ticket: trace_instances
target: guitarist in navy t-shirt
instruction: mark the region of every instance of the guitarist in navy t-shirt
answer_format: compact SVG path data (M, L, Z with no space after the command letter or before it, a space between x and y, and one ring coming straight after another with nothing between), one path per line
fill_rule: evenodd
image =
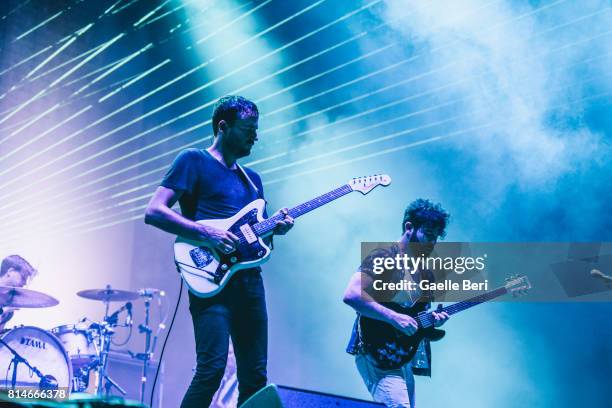
M449 214L439 205L423 199L417 199L406 208L402 224L402 235L397 243L388 248L376 249L365 258L357 271L353 274L344 295L344 301L363 316L390 324L398 330L408 335L415 334L418 325L414 318L406 314L399 313L392 309L389 302L400 303L409 303L424 294L402 292L378 294L368 293L367 288L371 288L374 280L380 278L373 271L373 258L393 258L397 255L410 254L411 249L418 248L426 257L430 255L438 238L444 236ZM422 340L416 354L412 360L397 369L384 369L377 366L364 350L356 320L347 351L355 356L357 368L374 400L391 407L415 408L414 375L431 375L431 354L428 341ZM391 269L384 272L382 280L386 282L398 282L406 277L418 283L425 274L426 279L432 279L430 271L424 270L415 271ZM442 325L449 317L446 312L433 313L436 328ZM406 295L415 295L415 299L408 299Z
M254 103L240 96L225 96L215 104L212 121L214 141L208 149L187 149L179 154L156 191L146 210L145 222L168 232L190 239L202 242L222 253L232 253L238 238L231 232L196 223L202 219L220 219L233 216L248 203L263 196L263 187L259 175L246 167L242 172L235 160L249 155L252 147L257 140L258 110ZM197 360L195 375L180 407L208 407L221 381L227 361L230 335L233 343L238 371L239 393L239 405L267 384L267 316L264 288L259 268L239 270L219 294L208 298L200 298L189 292L190 310L194 326ZM274 234L283 235L293 227L293 220L283 208L284 219L277 222ZM170 209L178 200L182 214Z

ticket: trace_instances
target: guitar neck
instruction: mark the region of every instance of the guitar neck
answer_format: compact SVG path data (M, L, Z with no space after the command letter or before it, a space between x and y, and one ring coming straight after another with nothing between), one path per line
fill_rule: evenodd
M295 219L313 210L331 202L353 191L351 187L347 184L344 185L299 205L289 209L288 211L288 215ZM276 225L276 221L280 221L284 218L282 214L278 214L274 216L254 225L253 224L253 229L258 236L265 236L271 233Z
M441 312L445 312L450 315L457 313L483 303L496 298L505 294L509 291L504 286L493 290L453 304L445 307L440 310ZM422 327L428 327L432 326L435 320L430 312L419 316L418 320Z

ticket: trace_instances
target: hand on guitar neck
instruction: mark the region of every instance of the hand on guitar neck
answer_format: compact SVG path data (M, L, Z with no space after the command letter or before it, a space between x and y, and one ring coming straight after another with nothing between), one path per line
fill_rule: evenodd
M273 215L273 218L280 214L283 219L276 221L276 226L273 231L274 235L284 235L293 227L294 223L294 219L290 216L288 212L288 208L282 208Z

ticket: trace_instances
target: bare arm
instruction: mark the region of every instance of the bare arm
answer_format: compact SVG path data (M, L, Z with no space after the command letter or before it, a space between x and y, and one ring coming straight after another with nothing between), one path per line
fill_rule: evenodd
M343 301L362 315L367 317L385 322L410 335L416 331L417 327L417 322L410 316L398 313L390 309L375 301L362 287L371 287L372 281L372 277L360 272L355 272L352 276L345 291Z
M217 249L227 253L232 251L238 239L235 235L230 232L203 225L188 219L174 211L170 208L180 199L182 193L162 186L159 186L150 201L145 212L145 222L167 232L191 239L204 242Z

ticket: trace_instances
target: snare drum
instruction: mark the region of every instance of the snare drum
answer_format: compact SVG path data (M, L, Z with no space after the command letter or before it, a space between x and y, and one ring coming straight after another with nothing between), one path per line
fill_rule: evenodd
M53 328L51 331L63 344L70 358L74 370L91 367L97 364L99 356L98 346L97 342L99 337L97 331L90 329L90 325L83 323L64 325Z
M3 340L32 366L37 368L44 376L56 383L58 387L70 391L72 384L72 367L70 359L62 344L56 337L44 330L29 326L22 326L5 332L0 336ZM12 362L14 356L7 347L0 343L0 388L11 388L14 368ZM18 363L15 387L25 387L40 388L40 379L23 363Z

